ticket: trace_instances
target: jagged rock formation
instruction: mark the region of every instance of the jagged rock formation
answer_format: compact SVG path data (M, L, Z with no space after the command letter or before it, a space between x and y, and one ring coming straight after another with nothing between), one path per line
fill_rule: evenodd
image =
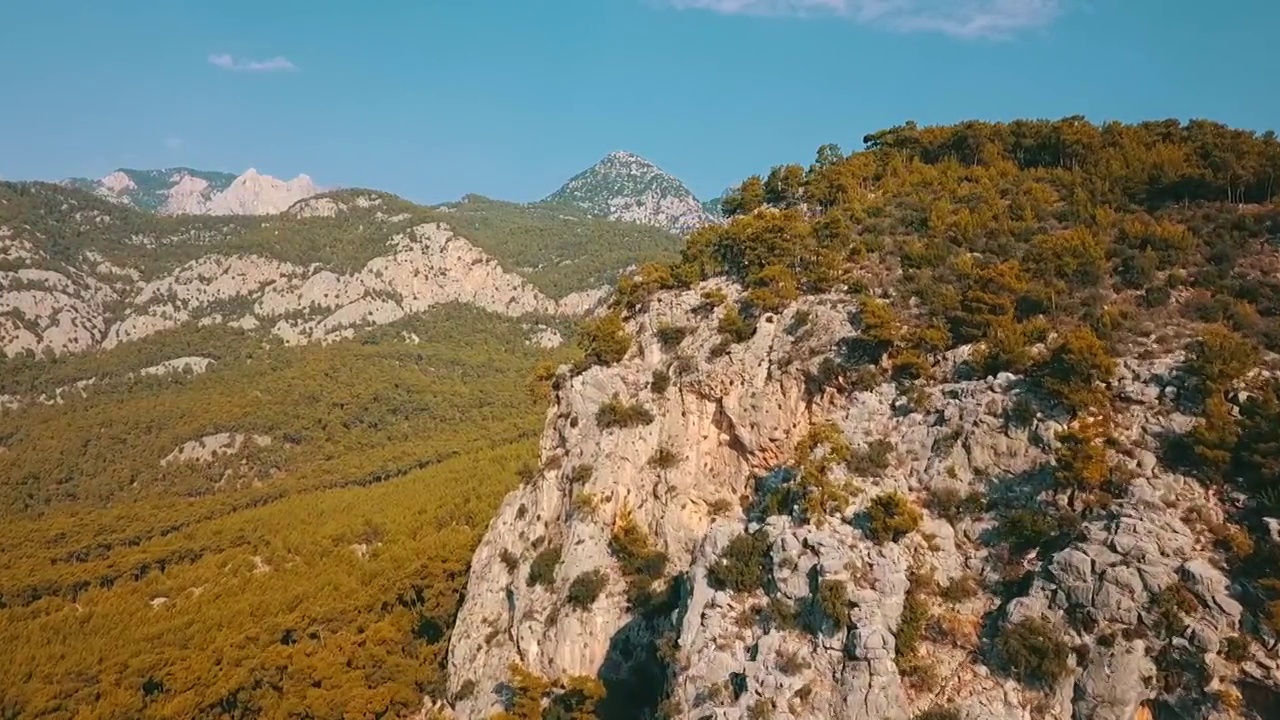
M679 235L686 235L700 227L718 220L717 216L712 215L684 184L645 159L628 152L612 152L594 166L571 178L565 185L545 199L543 203L571 205L598 217L659 227Z
M764 315L753 338L718 356L711 351L721 338L698 290L660 294L627 326L636 340L624 361L571 376L562 370L541 443L542 472L506 498L476 552L449 653L449 699L458 718L485 718L502 705L513 661L544 677L599 676L609 691L610 717L658 717L698 718L832 718L906 720L929 708L950 708L963 720L1150 718L1162 682L1177 676L1177 657L1203 658L1204 675L1184 677L1183 704L1161 710L1185 718L1232 718L1230 687L1280 687L1280 664L1267 648L1225 649L1241 631L1242 613L1209 534L1198 525L1222 520L1222 506L1200 485L1165 468L1154 454L1166 433L1186 430L1193 421L1176 403L1182 389L1177 354L1150 352L1122 359L1116 381L1118 443L1110 458L1131 480L1104 519L1090 519L1066 546L1038 555L1010 556L995 518L1002 512L1041 504L1064 415L1036 401L1027 382L1013 375L941 382L909 397L891 383L850 393L813 384L819 363L855 332L848 318L857 305L846 297L805 297L781 315ZM757 480L793 463L801 438L824 423L832 423L857 454L891 442L883 463L839 466L833 472L859 489L843 512L806 524L777 513L747 513ZM610 535L632 520L666 556L676 604L635 613ZM1062 675L1039 689L1011 680L995 642L1025 620L1041 621L1067 649ZM734 537L758 532L764 547L762 588L734 593L711 578ZM870 499L887 490L903 493L925 509L920 527L894 542L876 542L867 528ZM909 628L906 609L922 574L946 588L973 582L972 591L928 597L929 626ZM645 405L654 417L633 427L602 427L602 409L613 398ZM601 593L582 611L568 602L576 580L596 569L607 578ZM973 512L944 514L933 498L984 496ZM655 331L665 326L691 329L675 350L664 350ZM919 642L910 668L898 651L907 631ZM966 358L967 347L948 353L944 377ZM1168 600L1181 586L1194 596L1171 612ZM1029 569L1030 584L1005 582ZM821 605L821 588L839 589ZM659 371L670 373L671 385L656 382ZM731 301L740 291L719 283Z
M160 170L120 169L99 180L75 178L64 181L66 185L90 191L116 203L168 215L265 215L283 212L296 202L321 192L307 175L300 175L292 180L284 181L262 174L251 168L238 177L228 173L202 171L180 167Z

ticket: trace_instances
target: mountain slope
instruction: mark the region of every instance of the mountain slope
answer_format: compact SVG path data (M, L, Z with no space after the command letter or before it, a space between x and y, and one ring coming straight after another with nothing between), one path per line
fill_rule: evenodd
M153 170L120 169L98 180L74 178L63 181L64 185L95 193L113 202L161 214L176 215L259 215L280 213L297 201L316 194L320 191L306 174L285 182L262 174L251 168L239 176L228 173L204 171L181 167Z
M683 183L643 158L628 152L612 152L592 167L574 176L566 184L543 200L544 204L576 207L594 216L662 228L679 235L686 235L700 227L715 222L715 218Z
M187 323L228 324L292 342L329 341L448 302L463 302L513 317L578 316L599 304L604 290L626 266L674 258L680 240L664 231L588 217L579 213L473 199L450 206L425 208L381 192L349 190L308 198L281 215L265 217L162 217L56 185L0 183L0 354L76 352L115 345Z

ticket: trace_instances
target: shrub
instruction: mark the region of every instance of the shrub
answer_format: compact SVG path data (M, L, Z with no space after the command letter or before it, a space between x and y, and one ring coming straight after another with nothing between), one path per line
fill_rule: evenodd
M593 476L594 468L592 464L579 464L574 467L569 474L569 483L573 486L578 486L586 484Z
M846 466L849 471L856 475L868 477L879 477L890 467L895 446L891 442L882 438L878 438L867 444L865 448L851 449Z
M957 577L950 583L940 588L939 594L945 600L952 603L963 602L977 596L981 589L980 579L975 573L967 572Z
M624 402L616 394L600 406L596 415L597 424L603 429L630 428L646 425L652 422L656 418L649 409L639 402L629 403Z
M746 320L736 306L729 306L725 311L718 324L718 331L722 338L722 343L735 344L747 341L756 333L756 323Z
M715 516L726 516L734 510L734 505L732 501L722 497L714 499L709 506L710 513Z
M610 551L618 562L628 589L628 601L635 611L645 611L659 600L653 592L653 584L664 576L668 560L666 553L653 549L648 535L635 521L629 512L624 511L620 516L610 539Z
M1037 507L1017 510L1001 518L998 527L998 532L1011 551L1019 555L1024 554L1034 549L1049 547L1051 543L1058 543L1077 532L1080 526L1080 519L1072 513L1066 513L1053 509Z
M610 365L621 361L630 349L633 339L626 331L619 314L615 312L584 321L579 326L577 341L584 355L575 368L581 370L598 365Z
M607 584L607 578L599 568L580 574L572 581L568 589L568 601L570 605L579 610L587 610L593 605Z
M762 530L749 534L742 534L732 539L715 563L708 570L708 578L713 587L737 593L750 593L762 588L768 576L770 539Z
M1033 618L1022 620L1006 627L995 640L995 646L1000 656L1003 668L1014 678L1028 687L1049 689L1069 673L1072 650L1062 638L1062 633L1044 619Z
M1187 362L1187 371L1202 380L1209 388L1222 391L1249 372L1258 364L1260 357L1257 349L1253 344L1230 329L1219 323L1206 328L1199 339L1192 344Z
M519 560L517 555L507 548L503 548L500 552L500 559L509 572L514 571L518 565Z
M596 497L593 493L585 491L580 491L573 497L573 511L577 514L584 516L593 516L597 508L597 501Z
M683 457L668 445L664 444L658 447L650 458L647 464L659 469L670 469L676 467L683 461Z
M898 627L895 633L895 649L896 657L899 661L913 659L918 653L920 644L930 617L930 605L927 595L929 584L916 573L912 573L904 600L903 610Z
M658 340L661 347L667 351L672 351L678 348L679 346L691 332L691 328L683 326L677 326L666 323L661 323L655 331L655 335Z
M650 389L653 394L658 395L664 394L671 384L671 376L669 372L663 369L655 369L651 375Z
M1089 327L1082 326L1067 332L1054 347L1047 359L1036 368L1036 375L1044 389L1074 412L1079 413L1108 404L1108 397L1103 385L1113 379L1116 365L1108 350Z
M927 379L932 376L932 369L926 357L920 352L910 349L906 349L895 353L891 358L890 374L893 379L900 383L908 383Z
M1103 495L1109 497L1113 478L1112 466L1108 458L1106 443L1109 433L1102 423L1095 421L1085 421L1059 433L1057 437L1059 444L1054 453L1054 481L1059 490L1075 494L1080 492L1086 496Z
M887 492L879 495L872 499L867 510L869 534L877 543L896 542L917 529L923 520L923 513L904 495L897 492Z
M913 720L963 720L963 716L957 707L948 705L949 706L937 706L931 707L916 714Z
M554 545L543 549L535 557L531 564L527 580L528 586L532 587L537 585L548 586L553 583L556 569L560 562L562 554L562 546Z
M849 599L847 585L842 581L825 578L819 581L816 593L808 599L804 621L807 631L816 636L822 633L828 622L841 630L848 626L851 603Z
M1160 635L1170 638L1181 635L1188 627L1184 616L1193 615L1200 609L1200 604L1193 593L1183 584L1173 583L1153 596L1151 603L1154 615L1153 630Z
M1234 635L1226 638L1224 642L1224 657L1233 662L1240 663L1250 659L1252 652L1252 642L1248 636L1242 635Z
M950 485L946 485L933 488L930 492L929 507L936 515L954 523L963 518L978 515L984 511L986 502L982 493L977 491L966 492L962 488Z
M799 651L791 651L780 656L777 663L777 667L780 672L789 677L794 676L811 668L811 664L803 658L803 654Z

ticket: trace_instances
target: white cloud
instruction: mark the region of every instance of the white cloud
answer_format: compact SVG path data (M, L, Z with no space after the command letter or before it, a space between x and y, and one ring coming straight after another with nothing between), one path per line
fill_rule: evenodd
M294 71L298 68L288 59L279 56L265 60L254 60L243 58L238 58L226 53L216 53L208 55L208 62L217 67L234 71L264 72L287 71Z
M174 150L181 148L183 146L184 142L182 138L174 136L165 137L164 143L167 148Z
M833 17L904 32L936 32L960 38L996 38L1007 37L1019 31L1047 25L1064 13L1066 0L662 0L679 9L705 10L725 14L768 16Z

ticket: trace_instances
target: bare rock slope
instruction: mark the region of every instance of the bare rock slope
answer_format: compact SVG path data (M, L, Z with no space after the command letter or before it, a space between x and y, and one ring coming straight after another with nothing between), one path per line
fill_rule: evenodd
M816 369L854 329L848 320L857 306L846 298L807 297L780 315L764 316L753 339L716 354L716 318L697 291L662 293L629 326L636 340L624 361L571 376L562 370L541 443L542 473L507 497L476 552L449 654L449 701L457 718L486 718L511 698L510 667L515 662L545 678L599 677L608 690L609 717L760 718L906 720L932 708L965 720L1150 718L1158 707L1186 718L1240 718L1237 687L1276 688L1280 673L1274 653L1256 645L1241 649L1242 613L1212 540L1196 523L1221 520L1223 510L1201 486L1162 467L1155 453L1164 432L1185 430L1193 420L1177 410L1177 357L1125 358L1111 392L1120 399L1112 461L1132 480L1103 520L1090 520L1061 547L1013 554L996 524L1001 512L1043 504L1062 417L1029 401L1027 383L1012 375L938 383L908 397L892 384L852 392L814 386ZM809 520L759 506L767 490L795 482L790 471L844 443L857 462L832 464L832 476L855 490L844 510ZM1061 670L1040 686L1011 678L997 638L1047 628ZM899 491L923 510L919 526L895 539L873 538L867 511L874 497ZM668 559L648 596L636 593L635 537ZM651 414L617 426L619 404L637 403ZM984 497L966 512L947 512L945 498ZM1169 694L1171 676L1185 659L1196 670ZM587 591L592 579L603 579L598 598Z

